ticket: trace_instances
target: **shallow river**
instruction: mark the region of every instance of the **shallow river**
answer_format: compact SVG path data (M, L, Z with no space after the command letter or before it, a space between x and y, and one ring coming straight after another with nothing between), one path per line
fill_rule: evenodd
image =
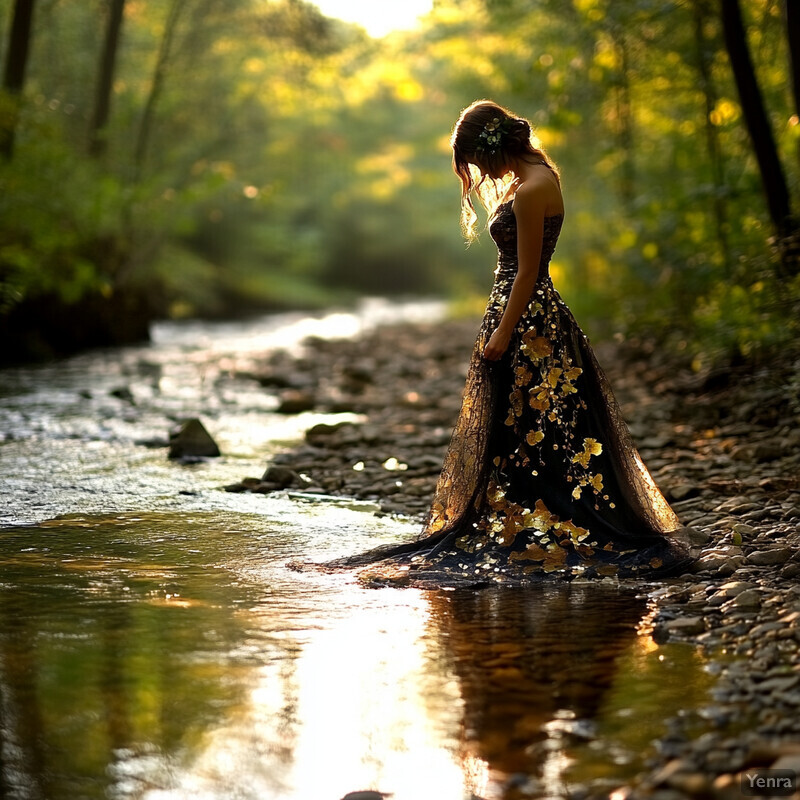
M393 791L393 800L455 800L565 796L579 786L613 789L639 772L676 709L702 708L711 681L697 652L686 645L656 645L649 635L647 601L614 584L472 591L367 590L344 577L288 571L286 561L299 555L320 559L415 534L414 523L373 516L371 504L226 493L219 486L261 473L270 455L291 445L313 423L353 417L307 414L287 418L273 412L277 401L244 374L272 347L298 348L304 335L353 335L375 324L442 313L437 305L390 305L372 300L353 313L315 318L280 315L244 322L157 325L152 345L89 353L51 365L0 371L0 799L335 800L355 790ZM172 464L160 444L174 420L200 415L220 445L224 457L196 465Z

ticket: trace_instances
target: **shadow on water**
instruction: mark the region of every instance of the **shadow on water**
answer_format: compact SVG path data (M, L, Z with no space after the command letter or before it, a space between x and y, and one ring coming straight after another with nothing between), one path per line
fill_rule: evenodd
M335 800L349 791L371 788L394 793L395 800L563 796L574 784L619 786L636 773L653 738L663 733L664 708L702 706L709 680L693 648L656 645L647 633L648 606L631 591L603 585L469 591L367 590L336 576L289 573L285 559L315 547L313 526L299 520L264 530L264 517L200 513L66 517L34 527L0 529L0 797L41 799L104 798L226 798Z

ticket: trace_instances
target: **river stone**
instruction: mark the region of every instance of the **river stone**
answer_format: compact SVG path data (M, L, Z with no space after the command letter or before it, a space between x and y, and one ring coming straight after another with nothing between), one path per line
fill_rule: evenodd
M111 390L109 394L114 397L129 403L135 406L135 398L129 386L122 386Z
M220 457L220 451L218 446L199 419L193 418L184 421L170 431L170 445L168 457L171 459L201 457Z
M746 589L721 606L721 610L724 612L731 610L758 609L761 604L761 600L759 591L755 589Z
M691 616L687 617L680 617L666 622L663 626L667 632L685 635L692 635L702 633L705 629L704 621L702 617L698 616Z
M708 605L712 607L717 607L722 605L728 600L749 589L754 588L754 584L746 581L731 581L724 584L713 594L708 598Z
M267 482L278 484L280 488L286 488L292 486L298 486L305 485L297 472L287 467L282 466L272 465L264 473L261 480Z
M687 482L676 484L670 487L665 487L668 498L672 501L679 501L696 496L700 492L700 487L694 484Z
M790 559L793 551L789 548L783 548L779 547L774 549L755 551L749 554L747 558L749 563L759 566L769 566L784 563Z
M720 552L711 552L700 557L696 563L692 566L691 571L696 573L705 571L720 572L724 575L730 575L745 563L745 559L743 555L736 554L730 555ZM741 550L737 547L731 547L730 550L735 551Z
M738 522L732 525L732 530L742 536L752 536L758 534L758 529L751 525L742 522Z
M776 769L793 770L796 776L800 774L800 755L796 754L787 754L782 756L772 763L771 769Z
M697 546L701 546L706 544L711 541L712 537L708 532L689 526L687 527L687 531L691 544Z
M339 423L335 424L319 423L306 430L305 434L305 438L308 443L314 446L327 446L331 438L345 425L351 424L349 423Z
M276 409L276 413L291 415L313 410L316 404L316 398L312 392L295 389L289 389L281 393L279 405Z
M781 458L786 452L783 442L764 442L756 444L753 450L753 456L756 461L763 462L773 461Z
M763 692L785 692L794 687L800 680L800 676L796 675L791 675L784 677L777 677L769 678L758 684L757 690Z
M769 632L779 630L784 628L786 624L776 621L768 622L761 623L752 628L750 632L750 637L759 637Z
M668 780L675 775L688 770L689 768L686 761L678 758L673 758L661 767L651 776L650 781L656 787L666 784Z

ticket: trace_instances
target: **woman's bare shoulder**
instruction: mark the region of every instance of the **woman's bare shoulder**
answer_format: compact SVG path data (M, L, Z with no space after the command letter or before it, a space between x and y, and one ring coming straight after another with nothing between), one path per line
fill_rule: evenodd
M563 201L560 189L552 173L548 167L542 165L542 168L534 170L526 177L525 181L519 184L515 194L515 201L521 201L519 205L527 208L539 206L558 211L563 209Z

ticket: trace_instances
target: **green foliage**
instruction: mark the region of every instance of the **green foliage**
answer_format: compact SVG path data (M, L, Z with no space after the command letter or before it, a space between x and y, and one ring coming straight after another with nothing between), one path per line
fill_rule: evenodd
M768 247L768 219L713 3L642 0L440 0L419 29L373 41L360 29L326 17L304 0L156 0L126 5L104 156L89 157L87 140L104 26L102 1L37 3L33 50L13 160L0 164L0 314L47 296L69 306L86 298L141 294L154 314L229 315L278 306L319 305L360 292L447 292L467 298L487 291L494 257L489 242L465 249L458 232L458 186L449 169L448 132L461 107L486 95L531 118L541 139L561 168L569 220L552 268L559 287L589 329L604 334L633 329L659 334L708 358L719 352L754 353L785 336L798 286L779 284ZM788 89L785 35L778 0L743 0L753 53L792 188L800 188L797 154L800 129ZM158 55L172 10L177 23L157 91L153 91ZM7 24L10 0L0 0L0 25ZM9 98L0 103L0 125L9 118Z

